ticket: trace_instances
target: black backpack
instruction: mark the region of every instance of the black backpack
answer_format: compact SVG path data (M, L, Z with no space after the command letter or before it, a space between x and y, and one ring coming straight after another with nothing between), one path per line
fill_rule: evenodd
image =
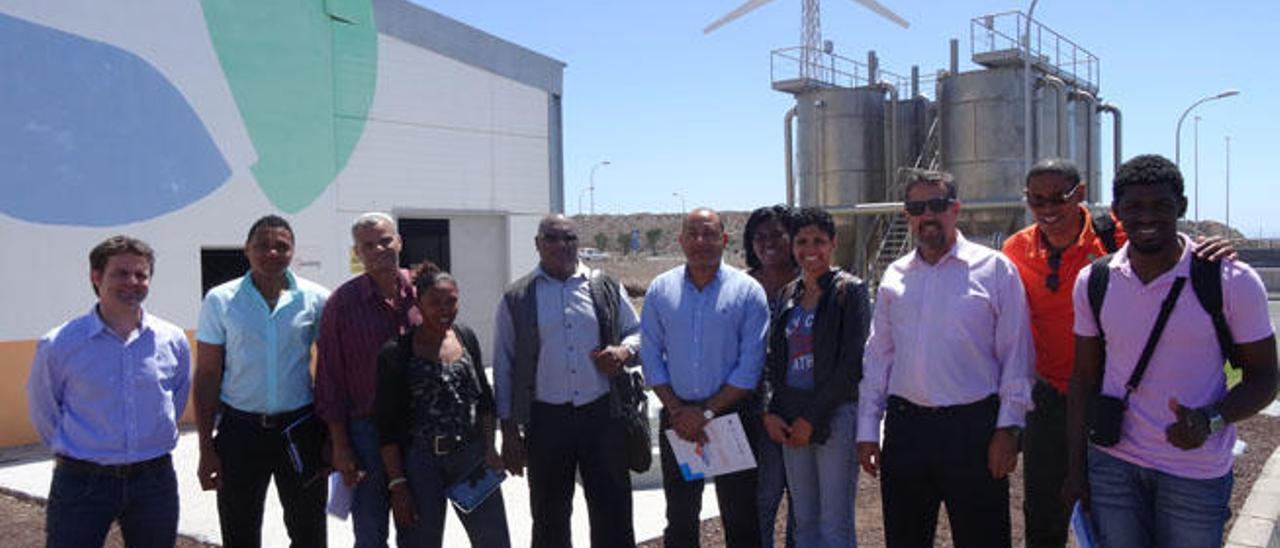
M1240 364L1234 359L1235 347L1230 329L1223 312L1223 305L1220 264L1193 256L1191 267L1191 283L1201 307L1210 315L1223 357L1230 361L1233 367L1239 368ZM1109 283L1110 268L1109 263L1114 253L1095 259L1092 265L1087 288L1090 307L1105 349L1105 340L1100 319L1101 309Z

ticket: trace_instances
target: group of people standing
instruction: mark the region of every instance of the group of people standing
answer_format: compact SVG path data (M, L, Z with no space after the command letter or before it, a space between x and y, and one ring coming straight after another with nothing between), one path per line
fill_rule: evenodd
M170 454L188 393L194 390L203 488L216 491L225 546L259 546L266 486L274 479L293 546L325 546L326 471L333 469L351 489L356 546L386 546L393 517L400 547L441 545L448 489L477 469L528 475L533 547L569 547L575 481L584 488L593 547L635 545L625 417L618 408L618 376L637 362L661 404L661 428L695 442L714 418L737 412L759 466L714 478L727 546L773 546L779 501L787 499L786 546L856 546L855 501L859 470L879 479L888 547L932 546L940 504L945 504L957 547L1011 546L1008 476L1024 453L1026 546L1065 546L1071 506L1079 500L1102 546L1217 546L1229 509L1233 423L1253 415L1276 396L1276 346L1261 280L1221 238L1197 244L1176 230L1186 205L1180 172L1165 158L1141 155L1122 165L1113 182L1112 218L1094 219L1081 203L1087 187L1070 161L1048 159L1031 168L1024 192L1035 223L1008 239L1002 253L971 242L957 228L961 206L957 183L944 172L912 171L902 198L916 248L887 267L872 297L866 282L836 266L837 230L831 215L819 208L767 207L752 212L742 239L749 271L724 264L729 238L718 212L701 207L686 215L678 239L686 262L652 280L638 315L617 280L577 260L578 227L561 214L543 218L534 241L540 264L508 287L496 309L492 386L475 333L458 322L459 281L429 263L410 273L399 266L400 239L391 216L363 214L352 225L353 250L365 271L331 292L292 273L293 230L282 217L264 216L251 227L244 247L251 271L208 292L199 317L194 389L183 331L142 310L156 258L145 242L118 235L89 254L97 306L40 339L28 389L33 423L57 456L48 514L49 546L100 546L111 521L118 521L130 546L172 546L179 506ZM669 547L698 546L703 480L685 481L666 437L658 435ZM500 489L460 517L473 546L509 547L509 531ZM1219 282L1216 306L1181 288L1203 258ZM1102 442L1099 399L1121 402L1113 440ZM1222 368L1227 357L1244 379L1228 390ZM315 382L308 371L315 343Z

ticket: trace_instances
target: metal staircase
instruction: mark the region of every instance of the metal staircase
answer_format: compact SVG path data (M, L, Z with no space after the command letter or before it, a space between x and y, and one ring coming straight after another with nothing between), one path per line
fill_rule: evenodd
M906 216L901 212L877 216L876 229L881 234L878 245L870 257L868 277L873 289L878 286L881 277L889 265L908 251L912 242L909 226ZM939 121L936 117L930 126L925 143L913 166L917 169L937 170L940 166L940 132ZM891 185L888 195L894 197L900 195L905 184L905 177L901 177Z

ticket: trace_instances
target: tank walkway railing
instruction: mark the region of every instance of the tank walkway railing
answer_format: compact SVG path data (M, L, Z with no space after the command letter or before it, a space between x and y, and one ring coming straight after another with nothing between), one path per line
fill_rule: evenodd
M824 51L812 52L803 46L772 50L770 66L772 87L776 90L792 93L797 93L811 89L831 87L852 88L871 85L867 63ZM900 97L910 97L911 78L878 68L878 81L891 83L898 89ZM922 77L920 81L922 91L926 78Z
M1028 29L1028 18L1019 10L971 18L970 33L970 46L974 62L989 67L1021 64L1027 57L1029 49L1031 63L1044 72L1057 76L1069 84L1097 95L1100 83L1100 63L1098 57L1064 36L1034 20L1030 22L1029 48L1023 46L1023 38Z

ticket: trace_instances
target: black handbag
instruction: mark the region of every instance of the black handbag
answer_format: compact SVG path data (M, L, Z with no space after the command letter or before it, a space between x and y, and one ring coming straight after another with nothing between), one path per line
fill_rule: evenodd
M611 416L622 420L626 431L628 465L631 470L638 473L646 472L652 465L652 442L649 423L648 400L644 390L645 385L643 375L638 371L624 371L611 378L610 403Z
M1123 398L1103 395L1100 388L1092 397L1088 413L1089 440L1094 444L1103 447L1112 447L1120 441L1124 414L1131 394L1135 391L1149 363L1157 343L1166 325L1178 297L1187 279L1179 276L1175 281L1161 305L1161 309L1136 366L1125 386L1126 390ZM1097 321L1100 334L1102 332L1101 321ZM1105 372L1105 356L1102 370Z

